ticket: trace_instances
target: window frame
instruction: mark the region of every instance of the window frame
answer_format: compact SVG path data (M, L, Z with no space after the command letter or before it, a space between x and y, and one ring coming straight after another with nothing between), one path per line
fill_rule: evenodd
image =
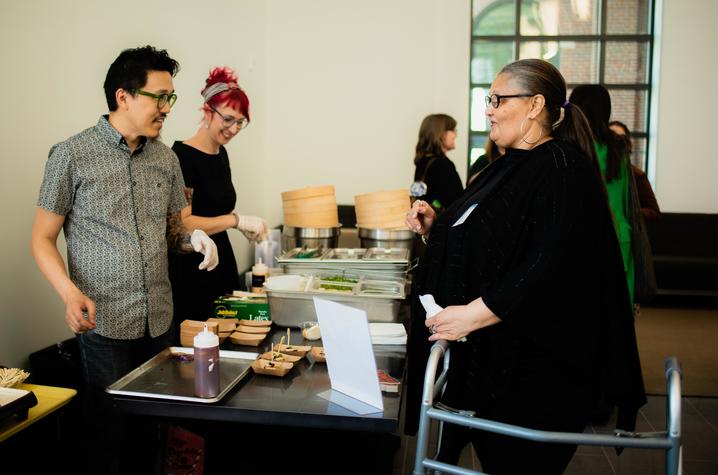
M554 42L571 41L579 43L597 43L599 48L598 83L606 87L610 91L643 91L645 95L644 111L645 119L645 130L631 130L632 138L645 140L641 166L643 170L648 170L651 146L650 133L653 102L656 0L647 0L647 33L607 33L608 25L608 4L610 0L595 0L600 3L598 11L600 16L599 29L598 34L544 35L520 35L522 0L499 0L483 10L481 15L485 15L505 2L512 4L515 11L513 35L474 35L474 1L471 2L471 16L470 21L471 35L469 53L469 64L474 59L473 48L476 41L513 43L513 61L518 60L521 52L520 48L522 43L531 42ZM624 83L609 83L605 82L606 64L606 44L612 42L621 42L641 44L647 44L646 82ZM469 134L467 142L467 172L472 164L471 160L472 142L475 137L488 137L489 131L473 131L474 124L470 122L474 104L472 92L474 88L490 88L491 83L472 82L472 68L469 67ZM567 88L570 90L582 83L567 83Z

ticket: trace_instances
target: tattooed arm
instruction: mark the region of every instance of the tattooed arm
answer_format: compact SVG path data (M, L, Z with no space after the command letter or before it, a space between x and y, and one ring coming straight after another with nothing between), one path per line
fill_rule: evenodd
M182 212L167 215L167 221L166 236L168 244L168 248L173 251L179 253L190 253L195 252L190 240L190 233L183 223L181 215Z

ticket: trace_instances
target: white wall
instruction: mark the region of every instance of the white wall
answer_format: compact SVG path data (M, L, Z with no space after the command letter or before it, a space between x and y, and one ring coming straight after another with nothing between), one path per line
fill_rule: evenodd
M5 106L0 134L3 145L2 208L6 223L2 235L2 291L0 303L0 365L25 365L27 354L72 336L63 321L64 306L36 268L29 251L29 237L37 195L49 146L95 123L106 107L101 86L108 66L123 48L149 44L167 49L183 66L174 84L180 98L162 132L166 143L191 136L199 122L200 88L210 66L224 63L237 69L251 100L252 125L228 146L240 211L265 216L272 226L281 223L281 191L314 184L334 183L340 203L353 203L354 194L408 186L413 174L412 153L420 121L427 113L446 112L454 116L466 131L468 110L469 2L432 0L300 1L207 0L200 5L191 2L130 0L123 2L80 0L71 3L48 0L0 3L0 98ZM251 255L244 239L232 234L240 269L248 267ZM464 133L452 155L461 174L465 173L467 139Z
M656 194L661 210L668 212L718 213L718 150L713 142L716 133L718 105L718 92L715 87L718 76L715 48L718 43L718 29L715 24L718 14L718 3L714 0L664 0L660 58L658 113L656 172Z
M183 65L174 83L180 98L162 132L167 143L190 136L199 122L200 88L210 66L224 63L237 69L252 102L252 125L228 146L240 211L266 216L272 226L281 222L281 191L317 184L335 184L339 203L352 203L354 194L407 186L413 174L412 153L420 120L428 113L447 112L459 121L457 148L451 155L463 177L467 155L470 2L466 0L206 0L202 3L128 0L121 2L78 0L74 2L33 1L0 3L0 102L5 107L0 119L2 151L2 215L6 223L1 232L2 282L0 297L0 365L25 365L27 354L71 336L63 320L64 306L34 265L29 250L29 237L36 199L49 146L93 124L106 109L101 86L109 64L123 48L151 44L165 48ZM718 33L708 19L718 17L718 3L710 0L665 0L659 97L657 190L660 206L667 211L718 212L718 192L711 182L718 172L715 149L708 141L717 98L712 82L718 66L702 51L718 42ZM246 242L234 233L233 238L240 268L246 268L251 258Z
M269 2L267 10L267 84L266 165L268 171L264 196L268 216L274 223L281 220L281 192L309 185L334 184L339 204L353 204L355 194L406 187L413 179L413 152L420 122L428 113L445 112L455 117L465 132L468 128L469 2L431 0L339 2L331 0L292 2ZM459 134L456 151L451 156L462 174L466 168L467 133Z
M192 136L199 123L201 101L200 90L211 65L226 64L237 69L242 84L250 93L253 103L253 124L228 146L238 195L238 206L243 213L260 214L264 212L262 201L264 173L264 116L265 79L260 60L264 57L264 3L250 0L214 0L205 2L201 8L191 2L127 0L123 2L80 0L73 2L34 0L26 2L1 2L0 7L0 102L3 106L0 130L2 149L2 213L5 223L1 234L2 280L0 299L0 365L23 365L31 352L73 336L64 321L64 305L37 269L30 254L29 241L34 209L48 151L51 145L96 123L99 116L107 111L102 85L108 67L122 49L150 44L167 49L183 68L173 83L180 97L167 122L163 134L167 143ZM234 235L236 251L245 267L249 261L248 245ZM208 17L205 4L215 18L232 18L222 26L203 19Z

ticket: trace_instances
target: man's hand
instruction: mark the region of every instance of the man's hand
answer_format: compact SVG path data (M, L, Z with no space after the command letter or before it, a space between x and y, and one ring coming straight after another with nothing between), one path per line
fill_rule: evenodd
M194 250L201 253L205 256L203 261L199 264L198 268L201 270L206 269L209 271L213 270L219 263L217 247L213 240L203 231L199 229L195 229L190 236L190 241Z
M65 299L66 309L65 318L66 322L72 331L77 335L96 328L96 310L95 303L78 289L76 289L69 294Z

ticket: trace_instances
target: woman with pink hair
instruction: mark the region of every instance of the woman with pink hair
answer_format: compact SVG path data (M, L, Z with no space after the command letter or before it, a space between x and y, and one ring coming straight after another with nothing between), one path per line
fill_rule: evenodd
M202 229L215 240L221 258L218 267L211 273L197 271L197 257L193 254L169 254L169 269L173 292L174 314L176 327L185 319L204 320L212 315L212 306L214 299L239 287L239 275L227 230L234 229L241 231L250 241L260 241L266 238L267 226L264 220L255 216L242 215L235 210L236 194L231 178L229 159L225 146L250 122L249 99L239 85L237 76L233 70L227 67L215 67L211 71L201 92L203 101L201 126L190 139L175 142L172 148L178 156L186 187L185 192L189 206L181 215L187 229Z

